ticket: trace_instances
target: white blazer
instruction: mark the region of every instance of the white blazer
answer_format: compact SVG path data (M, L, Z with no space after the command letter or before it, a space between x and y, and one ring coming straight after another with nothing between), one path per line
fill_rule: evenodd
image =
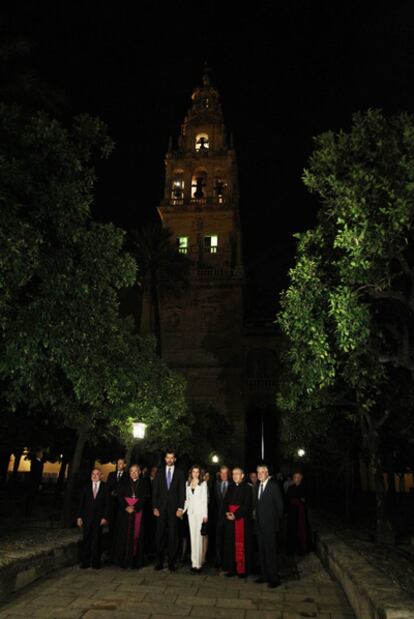
M193 494L191 486L187 481L186 488L186 499L184 507L184 513L186 510L189 516L198 516L201 518L208 518L208 497L207 484L204 480L202 483L196 486Z

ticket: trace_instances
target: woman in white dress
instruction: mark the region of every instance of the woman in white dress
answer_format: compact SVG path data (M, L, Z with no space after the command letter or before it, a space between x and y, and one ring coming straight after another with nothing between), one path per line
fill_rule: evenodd
M207 485L201 476L201 470L198 465L194 465L190 470L188 480L186 486L186 498L184 510L187 512L189 525L191 546L191 562L192 564L191 571L197 574L201 572L203 556L203 539L201 533L202 524L208 522L208 502Z

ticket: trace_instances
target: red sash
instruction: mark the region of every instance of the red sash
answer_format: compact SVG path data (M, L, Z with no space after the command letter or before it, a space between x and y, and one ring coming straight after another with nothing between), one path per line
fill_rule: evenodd
M134 516L134 532L133 536L134 544L134 550L133 555L135 556L137 553L137 549L138 541L140 533L142 517L142 511L134 513L136 514L131 514L131 516ZM133 506L140 500L136 498L124 497L126 501L129 506Z
M298 535L303 552L306 552L307 548L307 531L306 522L305 507L304 502L297 498L293 498L290 500L290 504L298 508Z
M235 552L236 572L239 574L244 574L246 569L245 566L245 535L244 518L234 520L235 536ZM233 513L237 511L240 506L238 505L229 505L229 511Z

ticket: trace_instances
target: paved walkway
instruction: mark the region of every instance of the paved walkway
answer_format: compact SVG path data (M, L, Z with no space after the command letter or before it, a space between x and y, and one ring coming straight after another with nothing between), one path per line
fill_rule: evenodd
M269 590L266 585L255 584L252 577L246 581L217 574L215 570L207 570L201 575L191 575L187 566L172 574L166 571L154 572L151 566L137 572L110 567L99 570L81 570L77 567L63 569L11 596L6 604L0 606L0 619L30 617L48 619L96 619L166 619L174 617L240 619L299 619L305 617L314 617L318 619L353 619L354 615L340 587L323 568L318 558L312 554L301 561L297 567L284 574L282 586L275 590Z

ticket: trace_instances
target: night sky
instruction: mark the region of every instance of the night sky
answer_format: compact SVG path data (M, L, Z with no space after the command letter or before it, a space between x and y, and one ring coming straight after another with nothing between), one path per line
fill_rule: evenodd
M36 45L29 61L40 77L61 90L68 100L62 117L86 111L106 121L117 148L109 161L100 166L94 217L131 229L154 217L163 191L164 157L170 135L176 136L189 104L191 92L200 81L203 64L206 59L213 69L213 80L221 94L226 125L233 133L239 166L244 249L247 271L263 289L258 306L265 304L272 314L278 289L285 284L283 277L294 254L292 234L314 224L317 204L302 187L301 176L312 148L312 136L328 129L348 128L353 111L380 106L385 112L414 111L414 4L409 1L374 2L362 0L355 2L279 0L241 3L232 1L176 2L118 1L83 2L38 0L31 2L6 2L0 10L2 37L25 36Z

